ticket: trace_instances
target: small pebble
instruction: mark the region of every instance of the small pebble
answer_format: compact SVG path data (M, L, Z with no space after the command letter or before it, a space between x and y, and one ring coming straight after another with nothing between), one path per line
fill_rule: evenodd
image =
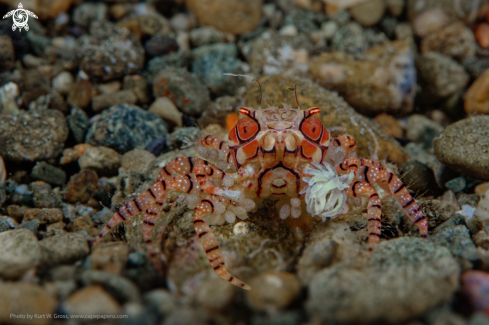
M2 157L0 155L0 185L3 185L5 182L7 178L7 173L4 161Z
M445 99L457 93L465 88L469 80L469 77L462 66L454 60L447 56L436 52L428 52L420 55L415 59L418 76L419 84L421 87L421 92L420 96L427 102L434 102L438 100Z
M40 241L39 244L41 248L41 264L46 267L62 264L69 264L81 259L89 254L89 248L85 237L79 233L66 233L49 237Z
M52 82L52 86L55 91L64 96L68 94L73 86L74 84L74 79L71 73L67 72L68 71L63 71L53 78Z
M183 124L182 121L182 114L175 105L169 98L165 97L158 97L151 105L148 110L148 111L157 115L164 120L171 122L180 128Z
M249 282L249 284L252 288L252 290L246 292L248 305L255 311L266 311L273 310L277 311L286 307L300 294L301 284L295 275L291 273L281 272L272 273L264 273L252 278Z
M441 194L433 170L425 164L424 164L414 159L404 163L399 166L399 170L402 176L402 180L409 190L426 196L435 195Z
M102 285L105 290L112 293L116 296L121 300L125 302L136 302L140 301L140 296L139 291L136 285L132 282L126 278L115 274L97 270L84 270L80 275L80 280L85 286L94 285Z
M143 149L134 149L122 155L122 161L121 166L126 169L132 172L143 174L143 173L147 173L154 169L156 161L155 155L148 151Z
M80 289L68 297L68 298L63 304L63 309L70 315L116 315L120 313L121 309L118 302L99 285L92 285Z
M476 79L468 89L465 95L464 110L469 114L489 114L489 68L483 74Z
M146 254L139 252L133 252L128 255L128 261L129 265L137 267L141 266L145 264L147 260L147 258Z
M91 126L86 136L86 143L93 145L106 146L114 149L121 153L124 153L135 148L144 148L152 142L155 138L164 136L168 133L166 123L156 115L146 111L134 105L126 104L120 104L111 107L101 113L99 117Z
M90 28L90 33L82 36L77 41L79 49L77 53L80 63L80 69L86 72L86 74L95 80L107 81L121 78L127 74L133 74L139 71L144 65L144 49L138 38L126 29L119 29L107 21L99 20L91 21Z
M10 82L0 87L0 114L4 114L9 115L9 114L16 115L20 112L18 107L17 100L20 94L19 86L12 82Z
M78 232L81 230L83 230L87 232L91 232L94 227L94 223L92 219L89 215L84 215L86 216L81 216L77 218L71 222L66 226L66 229L71 232Z
M79 25L84 27L88 27L92 21L97 20L105 20L107 17L108 8L106 3L100 3L86 2L78 5L73 11L73 22Z
M94 194L97 187L98 180L98 176L96 172L92 170L86 169L78 173L73 175L70 179L66 187L65 194L65 198L67 202L73 203L77 202L84 203L88 202Z
M477 46L473 32L462 22L455 22L439 30L424 37L420 46L421 53L434 52L438 52L456 59L462 59L462 58L474 56Z
M440 30L446 26L450 23L450 17L440 8L433 8L424 12L416 17L412 23L413 30L416 35L422 38L433 32Z
M92 251L90 259L91 264L93 269L97 270L101 270L107 272L116 274L120 274L125 266L128 260L129 250L129 246L125 243L120 242L118 243L113 243L101 244L97 246Z
M125 75L123 82L123 89L131 89L135 93L139 103L144 104L149 104L151 101L149 91L150 93L148 82L145 78L140 75Z
M26 229L20 229L1 232L0 235L0 247L2 247L2 253L0 257L0 276L5 279L19 279L25 272L38 265L40 258L40 250L38 241L32 232Z
M29 323L39 325L48 325L52 323L52 319L47 317L34 319L27 321L27 315L35 316L33 315L53 315L58 305L58 299L50 292L38 284L26 283L20 282L10 282L0 283L0 312L0 322L4 324L24 324ZM25 315L26 318L13 319L12 315Z
M199 115L205 108L210 98L209 92L204 84L194 75L186 71L172 68L173 69L166 69L161 71L155 76L153 86L153 93L156 98L161 97L167 97L184 113L192 115Z
M381 19L384 14L386 7L385 1L381 0L371 0L369 1L365 1L359 4L353 6L348 9L353 19L355 19L357 22L366 27L372 26L378 23Z
M47 223L47 224L59 222L63 219L63 213L61 209L57 208L35 208L33 209L29 209L24 212L23 222L28 222L32 220L37 220L43 224Z
M130 89L125 89L127 90L122 90L114 93L108 94L104 94L96 96L92 98L92 107L94 111L98 113L114 105L123 104L136 104L137 100L136 94Z
M0 155L5 159L19 162L24 161L28 161L32 162L40 160L45 160L58 157L64 148L64 144L68 136L68 129L65 116L60 111L48 109L46 110L40 110L20 111L18 115L12 116L6 115L0 117L0 141L3 145L0 148Z
M220 286L222 280L219 277L214 279L210 279L202 282L197 290L196 295L196 300L199 305L212 310L223 310L230 305L233 301L236 292L236 288L229 286Z
M423 145L423 148L431 148L433 145L433 140L444 128L438 123L428 118L423 115L418 114L414 114L408 117L406 128L406 137L412 141L424 144Z
M74 106L71 111L71 113L68 118L68 126L75 139L78 143L83 143L85 138L86 133L90 125L88 116L83 110L78 107Z
M122 84L120 81L116 80L114 81L112 81L104 83L98 84L96 87L99 92L103 95L113 94L121 90Z
M83 153L78 160L81 169L92 169L100 173L111 174L115 173L121 164L121 156L118 152L113 149L101 146L95 147L89 146Z
M168 54L174 52L178 51L179 47L175 39L167 36L155 35L145 42L144 46L146 51L146 54L150 57L160 56Z
M384 113L383 113L381 114L380 114L375 117L375 121L379 124L381 130L390 135L394 137L401 138L404 136L404 130L402 126L398 120L392 116Z
M38 229L40 225L40 221L37 219L35 219L30 221L21 223L21 227L29 230L35 235L37 235Z
M56 195L49 184L42 181L37 181L30 184L29 187L33 194L33 202L35 207L40 208L54 208L61 207L62 203L60 197Z
M463 191L466 187L466 181L465 177L459 177L451 180L446 183L445 184L446 188L450 189L451 190L455 193L457 193Z
M192 29L189 33L190 43L193 47L199 47L205 45L217 43L223 43L225 40L225 35L220 31L213 27L207 26Z
M438 160L452 169L466 176L472 177L483 180L489 180L489 130L486 125L489 125L489 116L470 117L456 122L446 127L434 141L434 153Z
M71 105L79 107L83 109L87 107L91 103L92 97L92 89L93 85L88 76L83 70L80 70L76 79L76 81L71 88L67 98L67 103Z
M233 34L238 35L254 30L258 24L260 20L262 12L262 1L258 0L253 0L245 2L238 0L214 0L204 3L198 0L190 0L186 2L188 9L194 13L201 24L208 26L212 26L224 32L228 32Z
M66 180L66 172L61 169L42 161L43 162L37 162L33 169L32 168L31 176L33 179L40 180L56 185L61 185L65 184Z

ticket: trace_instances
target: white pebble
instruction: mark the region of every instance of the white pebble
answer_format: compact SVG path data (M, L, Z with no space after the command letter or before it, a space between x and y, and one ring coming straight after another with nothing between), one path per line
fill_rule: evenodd
M243 222L237 222L233 228L233 231L234 235L244 235L248 233L249 231L247 224Z
M59 94L63 95L67 95L71 89L74 83L74 78L71 73L64 71L63 71L53 78L52 82L52 86Z
M180 127L183 125L182 117L183 115L177 108L173 102L169 99L165 97L157 98L149 108L148 111L157 115L164 120L169 121Z

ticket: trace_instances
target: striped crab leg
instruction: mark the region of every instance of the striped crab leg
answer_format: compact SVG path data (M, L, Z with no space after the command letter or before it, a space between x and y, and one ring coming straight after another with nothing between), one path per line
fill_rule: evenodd
M347 134L345 134L331 140L331 143L336 143L336 145L342 147L344 151L344 156L346 157L350 154L355 152L356 148L356 140L351 136Z
M251 289L249 285L230 274L227 268L216 238L210 227L205 222L202 217L209 213L213 213L217 204L222 204L218 197L211 195L209 195L196 206L193 223L196 232L201 241L207 258L215 272L222 278L228 282L240 288L247 290Z
M421 237L427 237L428 233L428 227L426 218L417 204L407 190L405 186L399 178L393 173L388 170L378 162L367 159L359 159L352 157L335 167L340 174L347 173L354 171L356 175L356 179L367 182L370 184L378 183L383 188L389 191L395 198L399 205L410 219L418 228Z
M167 180L172 179L173 171L181 175L193 173L196 166L208 165L209 163L203 159L194 157L178 157L173 160L165 165L162 169L161 169L156 181Z
M345 191L348 197L369 197L367 210L368 214L367 224L369 245L372 251L375 246L379 240L381 232L381 203L380 198L378 194L368 182L356 181Z

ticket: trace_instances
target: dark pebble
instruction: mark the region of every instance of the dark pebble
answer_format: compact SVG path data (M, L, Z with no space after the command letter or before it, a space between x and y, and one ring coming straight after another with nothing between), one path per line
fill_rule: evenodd
M135 105L121 104L112 107L102 112L99 119L90 127L86 137L86 142L93 145L97 145L109 147L114 149L120 153L124 153L135 148L139 148L144 149L156 138L165 136L168 132L166 123L155 114L145 111Z
M465 177L461 176L463 177L458 177L449 181L446 183L445 184L446 187L456 193L463 191L466 187L466 181Z
M30 189L33 193L33 202L35 207L42 208L50 208L61 207L62 203L60 198L55 194L49 184L42 181L36 181L29 185Z
M176 41L172 38L167 36L159 35L155 35L146 42L144 46L146 51L146 54L150 57L165 55L177 51L179 47Z
M433 170L426 165L416 160L410 160L400 165L399 168L404 184L412 191L418 195L426 196L441 194L435 178Z
M61 169L51 165L45 162L38 162L32 170L31 175L33 179L41 180L55 185L61 185L65 184L66 180L66 173Z
M157 156L161 153L166 146L166 137L161 137L154 139L145 149L150 152Z
M86 169L72 176L69 181L67 185L65 193L65 197L67 201L72 203L77 202L85 203L93 196L97 187L98 180L98 176L96 172L88 169Z
M88 116L83 110L78 107L74 106L71 111L71 113L68 119L68 126L75 139L78 143L83 143L85 138L86 133L90 125Z

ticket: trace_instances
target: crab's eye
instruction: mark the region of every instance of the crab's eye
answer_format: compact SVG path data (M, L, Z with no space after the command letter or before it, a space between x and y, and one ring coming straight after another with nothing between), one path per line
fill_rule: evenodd
M257 134L259 130L259 126L256 121L251 118L247 116L242 118L238 121L238 122L236 126L237 134L240 140L240 142L245 142L249 140Z
M309 138L314 141L319 141L322 134L323 126L321 122L317 119L312 117L305 120L304 121L301 126L301 130L303 134Z

